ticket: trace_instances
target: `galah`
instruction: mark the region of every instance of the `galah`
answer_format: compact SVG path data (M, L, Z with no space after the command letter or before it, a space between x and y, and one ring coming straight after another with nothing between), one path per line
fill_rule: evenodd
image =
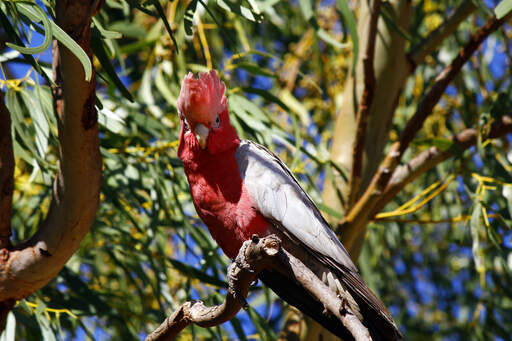
M276 155L257 143L240 139L230 122L224 83L220 80L215 70L195 75L190 73L183 79L178 100L178 109L181 125L178 154L183 163L194 205L199 215L220 247L229 258L235 258L243 242L251 238L255 234L261 237L274 233L281 239L283 248L298 258L349 305L355 314L369 330L374 340L395 340L402 337L385 307L364 282L344 247L337 238L311 199L288 168ZM324 307L293 279L269 268L258 275L261 281L276 292L281 298L313 318L329 330L345 340L349 340L353 337L336 318L324 312Z

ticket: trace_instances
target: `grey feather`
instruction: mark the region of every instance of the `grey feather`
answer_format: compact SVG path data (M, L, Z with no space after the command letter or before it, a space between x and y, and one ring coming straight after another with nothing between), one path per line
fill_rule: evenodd
M278 222L292 235L311 250L333 260L351 270L357 272L357 269L351 260L347 252L318 210L311 198L301 187L291 172L281 160L265 148L249 141L242 141L235 154L244 185L255 202L257 208L265 217Z
M316 274L340 295L357 304L355 311L357 315L361 312L366 324L374 326L377 333L385 339L395 340L401 336L385 307L370 289L366 285L360 276L358 271L345 249L321 214L309 195L304 191L295 177L283 162L265 147L249 141L241 141L236 151L235 156L244 185L254 202L255 208L265 217L282 233L293 242L307 250L308 254L325 267ZM289 297L293 301L297 298Z

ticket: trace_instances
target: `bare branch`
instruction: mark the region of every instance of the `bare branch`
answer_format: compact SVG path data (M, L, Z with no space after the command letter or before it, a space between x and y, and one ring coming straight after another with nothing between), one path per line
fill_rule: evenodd
M377 25L380 12L381 0L372 0L370 7L370 18L367 44L364 56L362 60L364 72L363 76L364 80L364 88L361 100L356 117L356 134L352 154L352 164L351 173L349 181L348 202L346 209L349 210L357 199L360 191L363 165L363 152L369 115L375 91L375 72L374 68L375 46L377 31Z
M453 34L459 26L461 22L471 15L477 8L476 4L471 0L464 0L451 16L446 19L442 24L433 31L417 45L412 48L408 55L408 58L411 64L411 70L415 69L417 65L421 63L426 57L437 49L445 39Z
M357 239L369 220L375 206L387 185L394 171L398 165L405 151L416 134L421 128L425 120L431 113L433 108L438 102L448 85L460 71L464 64L487 37L509 19L511 15L510 14L499 20L493 17L480 29L474 34L450 65L446 67L436 79L435 83L419 105L414 115L408 122L400 137L399 141L393 144L384 160L381 164L378 171L373 178L369 186L361 198L349 212L339 227L344 235L344 243L347 248L351 249L353 244Z
M445 160L453 156L455 152L458 153L476 144L478 134L475 129L466 129L461 132L451 139L454 143L454 147L447 151L443 151L435 147L432 147L413 158L409 163L396 168L386 188L377 203L371 216L375 215L401 191L405 186L426 172ZM487 138L498 138L508 133L512 132L512 116L503 116L500 121L492 122Z
M298 259L285 250L281 249L278 255L280 262L274 263L273 267L278 270L286 273L294 278L313 296L322 303L327 311L337 317L340 322L345 326L354 337L355 341L364 340L372 340L368 330L351 310L349 304L340 300L340 299L326 284L319 280L315 274Z
M8 249L10 248L12 196L14 185L14 160L11 136L11 125L10 114L4 102L4 96L2 92L0 92L0 249Z
M255 235L252 240L244 242L235 261L228 267L228 274L229 288L225 300L221 305L209 307L205 306L201 301L192 301L184 303L153 332L147 336L146 341L161 341L174 339L184 328L191 324L196 324L202 327L210 327L218 325L234 317L241 308L247 308L246 298L251 284L262 270L269 269L281 272L293 277L298 282L325 306L326 310L338 318L354 337L356 341L371 340L368 330L344 302L332 291L308 268L299 260L281 248L281 242L276 236L272 235L260 239Z
M79 246L81 241L92 225L99 203L99 196L101 180L101 157L99 151L97 116L95 109L95 82L94 74L90 82L86 82L82 65L72 52L63 46L59 45L60 56L58 60L62 77L56 81L61 90L62 99L57 98L57 115L60 149L60 161L59 170L54 183L54 189L50 209L46 218L37 231L29 240L15 247L0 259L0 301L26 297L49 282L62 268ZM73 37L86 53L92 55L90 47L90 30L91 14L98 9L91 10L91 6L99 2L94 0L84 1L58 0L56 4L56 23ZM84 17L88 19L82 27Z

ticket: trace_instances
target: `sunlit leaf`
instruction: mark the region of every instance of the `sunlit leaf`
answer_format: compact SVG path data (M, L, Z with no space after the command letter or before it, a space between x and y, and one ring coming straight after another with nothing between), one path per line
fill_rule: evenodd
M512 0L501 0L499 4L496 7L494 11L497 18L498 19L500 19L506 16L512 9Z

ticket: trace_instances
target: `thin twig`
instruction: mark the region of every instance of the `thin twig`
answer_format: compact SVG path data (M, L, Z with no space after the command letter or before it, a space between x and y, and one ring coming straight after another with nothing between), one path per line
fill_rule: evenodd
M348 198L346 210L350 209L359 196L362 177L363 161L363 153L366 135L367 125L371 107L373 101L375 90L375 72L374 68L375 46L377 31L377 25L380 12L381 0L373 0L370 9L370 18L367 44L365 54L362 60L364 72L364 88L361 100L356 117L356 134L352 154L352 163L351 174L349 182Z
M512 16L510 14L499 20L494 17L488 20L486 24L474 34L450 65L446 67L436 79L434 84L417 108L416 112L408 122L401 135L399 141L394 143L372 180L369 186L361 198L349 212L345 218L338 227L343 233L343 240L346 247L350 249L369 220L372 213L375 207L408 146L422 126L427 117L432 113L433 107L437 104L449 83L458 75L461 69L464 64L491 33L495 31Z

